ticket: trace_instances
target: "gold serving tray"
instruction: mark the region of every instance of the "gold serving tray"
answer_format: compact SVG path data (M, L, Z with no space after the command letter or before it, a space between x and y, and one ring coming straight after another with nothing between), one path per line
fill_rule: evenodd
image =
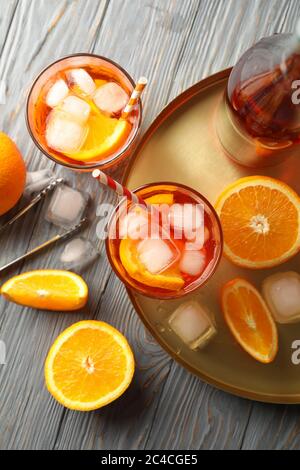
M279 351L274 363L266 365L258 363L242 350L233 338L223 320L219 304L220 287L227 281L240 275L253 282L260 290L263 279L274 272L293 270L299 272L300 256L298 255L292 261L273 269L254 271L238 268L223 258L220 265L212 279L202 289L180 300L160 301L144 297L129 290L129 295L141 319L161 346L178 362L205 381L228 392L244 397L266 402L289 403L300 403L300 365L293 365L291 360L292 352L291 346L293 341L300 338L300 323L291 325L278 325L279 335ZM169 181L183 183L197 190L214 203L218 195L226 185L242 176L257 174L269 175L285 181L300 194L300 172L298 159L292 158L279 166L268 169L253 171L238 165L226 157L220 146L215 130L215 115L231 69L227 69L201 81L180 95L161 112L142 139L136 151L126 177L126 183L131 189L147 183L162 181ZM166 319L181 302L194 298L207 305L215 316L218 333L204 350L192 351L181 342L166 326Z

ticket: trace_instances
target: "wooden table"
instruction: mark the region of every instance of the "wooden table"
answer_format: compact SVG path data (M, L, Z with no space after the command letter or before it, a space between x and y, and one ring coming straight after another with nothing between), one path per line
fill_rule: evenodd
M102 247L102 258L83 273L90 287L90 304L83 312L66 314L35 311L0 300L0 340L5 342L7 350L6 365L0 365L0 449L262 449L300 448L300 415L298 406L279 406L257 403L238 398L212 388L190 374L171 359L145 330L129 301L124 288L111 271ZM26 94L35 76L44 66L58 58L79 51L92 52L109 57L123 65L134 78L144 75L149 78L149 86L145 95L144 130L165 105L179 93L204 77L235 63L242 53L260 38L276 32L292 31L300 14L300 2L293 0L76 0L0 0L0 80L5 80L7 87L6 104L1 106L0 127L16 141L24 156L29 170L54 166L35 147L28 134L24 119ZM82 413L66 410L53 400L45 389L43 373L44 359L51 344L61 331L76 321L87 318L100 319L112 323L128 337L136 355L137 369L132 387L120 400L97 412ZM1 265L51 236L57 230L42 219L46 204L39 206L1 237ZM95 207L103 201L115 201L111 193L99 190L98 184L88 175L80 175L55 167L56 171L78 187L88 190L95 200L91 213L92 222L84 234L96 242L96 227L99 220L95 215ZM59 260L63 245L57 246L10 271L5 278L29 269L60 267Z

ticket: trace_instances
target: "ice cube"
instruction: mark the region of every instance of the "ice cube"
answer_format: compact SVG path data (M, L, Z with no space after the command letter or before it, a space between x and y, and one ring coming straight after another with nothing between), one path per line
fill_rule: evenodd
M97 89L93 97L95 103L100 110L104 113L110 115L114 115L120 113L126 105L130 97L126 93L121 86L114 82L110 82L103 85Z
M46 98L46 104L50 107L54 108L56 106L65 98L66 98L69 92L69 89L66 83L63 79L59 79L59 80L55 82L48 92Z
M276 321L280 323L293 323L300 320L300 275L295 272L283 272L270 276L263 281L263 294L268 305Z
M80 237L72 240L66 245L60 259L65 269L82 269L86 267L92 263L100 254L95 246L92 242L85 238Z
M35 192L39 192L40 191L50 184L51 182L55 180L55 176L54 172L50 169L45 168L47 169L44 169L32 172L27 172L26 177L26 183L24 193L25 196L29 196Z
M204 249L197 251L192 251L189 249L185 249L183 253L180 261L179 266L180 271L191 276L196 276L200 275L203 271L205 267L206 263L206 254Z
M195 301L189 301L180 305L169 318L168 321L170 327L182 341L188 345L192 349L196 349L205 346L210 339L216 334L216 329L210 315L207 310Z
M171 244L164 240L160 239L151 239L149 238L142 241L138 244L137 249L140 260L145 266L148 271L153 274L157 274L167 269L170 265L174 263L177 257L177 252L171 248Z
M71 154L80 150L87 136L88 128L79 122L70 117L68 114L60 110L52 110L47 121L45 137L48 146L53 149L66 154Z
M88 103L80 98L76 96L71 95L71 96L66 97L61 104L60 109L69 114L76 120L82 124L86 123L89 117L90 111L90 107Z
M204 236L202 241L200 238L201 237L196 236L196 238L190 241L185 243L185 249L188 250L194 251L201 250L210 237L210 233L207 227L205 227L204 230Z
M66 228L70 228L78 224L83 217L88 205L89 198L88 194L77 190L65 185L59 185L54 191L45 215L46 220L58 226Z
M145 210L144 210L139 207L131 210L125 215L120 215L119 226L119 234L120 238L130 238L135 240L140 239L145 239L148 235L148 216Z
M194 204L189 203L185 204L174 204L170 207L169 216L169 220L171 225L177 233L180 239L180 234L184 234L187 239L195 240L193 239L197 238L198 243L203 242L204 238L204 209L202 204Z
M70 70L66 73L67 79L70 85L74 86L79 88L80 92L82 92L86 95L91 95L95 92L96 88L95 82L94 82L93 78L89 75L87 71L81 68L77 69L74 69Z

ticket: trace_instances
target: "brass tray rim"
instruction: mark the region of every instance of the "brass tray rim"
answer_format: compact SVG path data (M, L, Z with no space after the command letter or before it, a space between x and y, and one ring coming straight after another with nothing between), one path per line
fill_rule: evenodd
M205 382L220 390L224 391L239 397L265 403L284 404L300 404L300 394L269 394L257 392L241 387L237 387L228 383L210 376L201 372L180 357L174 354L167 344L162 338L158 336L155 330L144 315L137 302L133 290L126 288L130 300L143 323L157 342L167 353L170 357L194 375L195 375ZM154 133L167 119L171 115L189 101L206 88L214 85L228 77L233 67L229 67L201 80L177 96L167 105L163 109L154 119L139 141L132 156L123 178L123 182L126 184L133 168L136 160L143 148Z

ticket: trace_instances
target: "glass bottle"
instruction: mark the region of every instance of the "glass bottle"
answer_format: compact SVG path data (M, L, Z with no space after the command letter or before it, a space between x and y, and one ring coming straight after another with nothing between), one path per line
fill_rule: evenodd
M231 72L223 99L218 111L217 120L217 132L221 143L226 153L237 162L243 165L251 167L264 167L280 163L290 156L300 152L300 27L296 27L299 33L294 34L277 34L268 38L264 38L244 53Z

